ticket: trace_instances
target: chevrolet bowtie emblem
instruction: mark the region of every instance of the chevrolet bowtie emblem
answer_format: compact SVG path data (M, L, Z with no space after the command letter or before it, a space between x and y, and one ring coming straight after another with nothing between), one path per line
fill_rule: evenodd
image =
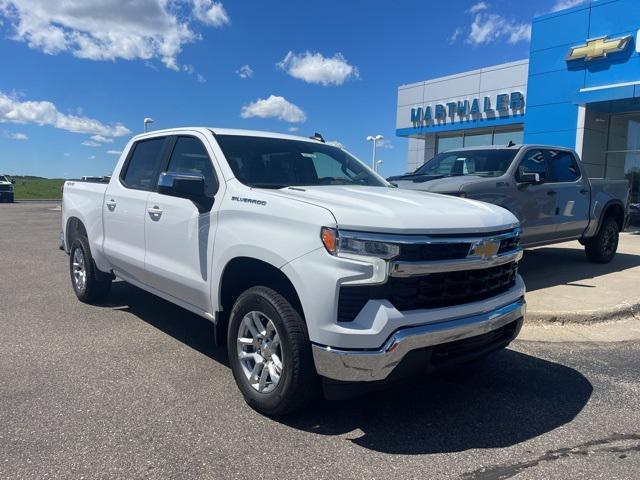
M566 60L574 60L583 59L587 61L598 58L604 58L609 54L624 51L631 42L632 35L622 37L608 40L606 36L587 40L585 44L577 46L571 47L567 56Z
M500 240L481 240L472 244L469 252L468 257L479 257L485 259L491 258L495 256L498 252L500 247Z

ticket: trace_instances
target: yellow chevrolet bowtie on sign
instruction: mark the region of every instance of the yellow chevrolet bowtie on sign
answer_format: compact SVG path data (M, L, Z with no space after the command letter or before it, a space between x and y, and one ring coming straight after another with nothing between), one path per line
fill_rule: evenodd
M587 40L585 44L573 47L569 51L567 58L567 60L576 60L583 59L587 61L598 58L603 58L612 53L620 52L626 49L630 43L632 35L622 37L608 40L606 36Z

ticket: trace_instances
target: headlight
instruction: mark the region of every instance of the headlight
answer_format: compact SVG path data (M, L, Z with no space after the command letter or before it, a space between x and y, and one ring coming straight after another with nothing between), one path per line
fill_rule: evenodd
M324 227L321 230L321 239L327 251L333 255L345 255L368 256L389 260L400 254L400 248L398 245L370 239L359 238L357 232L340 233L336 229Z

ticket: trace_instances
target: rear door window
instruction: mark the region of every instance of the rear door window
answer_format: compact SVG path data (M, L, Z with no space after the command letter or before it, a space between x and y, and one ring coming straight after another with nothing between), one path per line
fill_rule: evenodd
M160 168L161 156L166 137L160 137L147 140L143 140L135 143L124 170L120 177L123 184L129 188L143 190L153 190L157 182Z
M573 182L579 179L581 175L578 164L574 157L570 152L561 150L548 150L547 152L548 182Z

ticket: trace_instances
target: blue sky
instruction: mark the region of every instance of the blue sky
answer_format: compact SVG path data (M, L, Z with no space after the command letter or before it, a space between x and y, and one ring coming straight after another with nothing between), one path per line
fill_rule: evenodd
M254 129L310 135L318 130L329 140L336 140L366 162L371 158L371 146L364 138L374 133L386 136L377 156L385 161L381 172L386 176L405 171L407 140L394 137L397 89L398 85L527 57L529 49L529 26L532 16L579 4L580 0L490 1L346 0L315 2L284 1L142 0L68 0L60 3L47 0L0 0L0 57L5 67L0 78L0 173L62 177L109 174L129 137L141 131L144 116L155 118L154 128L199 125Z

